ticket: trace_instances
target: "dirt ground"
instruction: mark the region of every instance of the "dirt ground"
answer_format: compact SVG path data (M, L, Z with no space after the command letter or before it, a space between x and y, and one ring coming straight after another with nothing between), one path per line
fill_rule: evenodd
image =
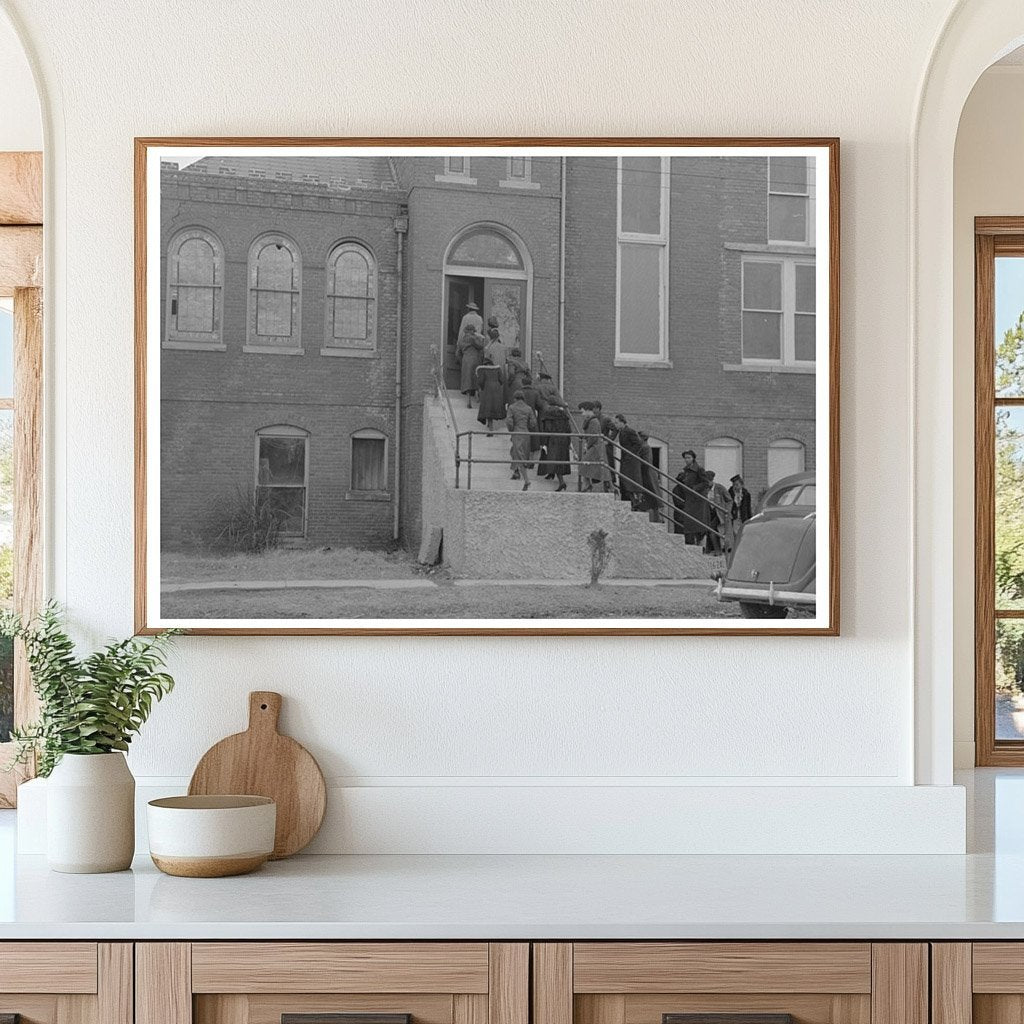
M343 548L332 549L292 550L278 548L259 554L234 554L164 553L161 558L162 581L166 583L192 582L206 580L291 580L358 579L396 579L417 577L416 564L411 554L404 551L390 553Z
M364 619L435 618L739 618L739 608L734 602L720 603L704 587L626 587L607 583L595 588L580 586L502 586L483 583L465 586L442 585L396 590L360 588L254 591L223 591L213 590L164 593L161 600L161 616L168 618L283 618Z

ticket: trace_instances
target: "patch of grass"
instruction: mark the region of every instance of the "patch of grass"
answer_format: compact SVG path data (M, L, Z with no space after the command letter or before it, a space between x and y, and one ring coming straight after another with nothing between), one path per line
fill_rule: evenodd
M400 551L392 553L344 548L325 550L275 548L261 553L241 553L223 554L166 552L161 557L162 581L167 583L209 580L236 581L269 580L289 581L335 579L384 579L415 578L417 564L408 552Z
M351 619L482 618L735 618L740 614L736 602L717 602L708 587L618 587L610 580L596 589L581 585L527 587L480 584L469 586L444 585L404 590L378 590L352 587L327 590L223 591L177 592L161 596L161 615L171 618L297 618Z

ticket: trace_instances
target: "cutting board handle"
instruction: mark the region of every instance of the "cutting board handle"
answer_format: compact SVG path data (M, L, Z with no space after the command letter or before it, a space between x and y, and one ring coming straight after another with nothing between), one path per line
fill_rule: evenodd
M248 728L250 732L277 732L280 712L282 705L282 695L271 691L251 691L250 695L249 712L249 724Z

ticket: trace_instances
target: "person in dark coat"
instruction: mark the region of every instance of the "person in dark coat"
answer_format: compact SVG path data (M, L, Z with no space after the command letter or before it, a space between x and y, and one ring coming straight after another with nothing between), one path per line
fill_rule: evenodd
M542 404L542 400L538 391L534 385L531 375L526 372L521 389L523 400L533 411L538 424ZM536 424L530 437L531 453L539 451L541 446L541 438Z
M538 476L543 474L546 479L556 479L558 483L555 491L563 491L567 488L563 478L571 472L569 461L570 453L570 439L567 435L571 430L571 424L567 410L562 406L550 405L545 410L545 429L549 430L545 457L538 467Z
M703 499L708 489L708 482L703 469L697 462L695 451L688 450L683 453L684 467L677 475L677 485L673 490L673 502L676 512L674 523L674 532L684 534L685 544L697 544L702 542L707 528L706 508L708 503Z
M557 425L564 421L560 412L567 410L567 404L554 384L550 374L541 372L537 386L539 398L538 414L541 450L546 453L551 444L550 434L561 432L561 427ZM554 480L555 474L549 468L544 478ZM550 462L551 458L549 454L545 454L542 464ZM566 414L564 422L569 422Z
M467 407L472 407L472 399L476 394L478 383L476 377L477 367L481 364L484 345L483 339L477 332L475 324L471 321L467 323L459 338L457 348L461 365L461 392L467 396Z
M532 407L525 402L522 391L518 391L514 394L512 403L508 408L506 424L511 435L510 458L512 471L511 480L524 480L522 490L528 490L530 483L527 474L532 459L530 435L537 429L536 415Z
M483 363L477 367L476 374L480 399L477 420L486 426L489 432L493 431L493 421L497 419L505 419L506 409L504 398L504 374L503 369L493 363L490 356L485 356Z
M649 432L639 429L638 434L641 440L640 461L640 468L641 472L640 481L644 489L640 493L639 507L651 514L651 519L656 522L660 521L660 484L653 466L653 453L649 441Z
M731 478L729 491L731 500L731 515L734 531L738 537L743 524L751 518L752 510L750 492L745 488L743 479L741 475L737 474Z
M636 431L630 427L622 414L618 414L614 417L619 454L619 477L620 499L629 501L635 509L642 494L639 488L641 481L641 464L639 460L642 447L641 439Z

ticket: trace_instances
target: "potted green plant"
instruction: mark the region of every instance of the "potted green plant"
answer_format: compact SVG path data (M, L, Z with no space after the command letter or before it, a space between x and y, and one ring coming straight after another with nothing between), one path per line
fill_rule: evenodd
M47 777L47 859L52 870L77 873L117 871L129 868L134 852L134 781L124 757L132 738L151 714L153 704L173 689L173 679L163 669L173 630L150 638L131 637L79 658L64 626L58 606L51 601L37 618L25 624L13 611L0 613L0 634L23 642L33 685L41 706L38 720L11 733L18 750L13 765L35 757L38 776Z

